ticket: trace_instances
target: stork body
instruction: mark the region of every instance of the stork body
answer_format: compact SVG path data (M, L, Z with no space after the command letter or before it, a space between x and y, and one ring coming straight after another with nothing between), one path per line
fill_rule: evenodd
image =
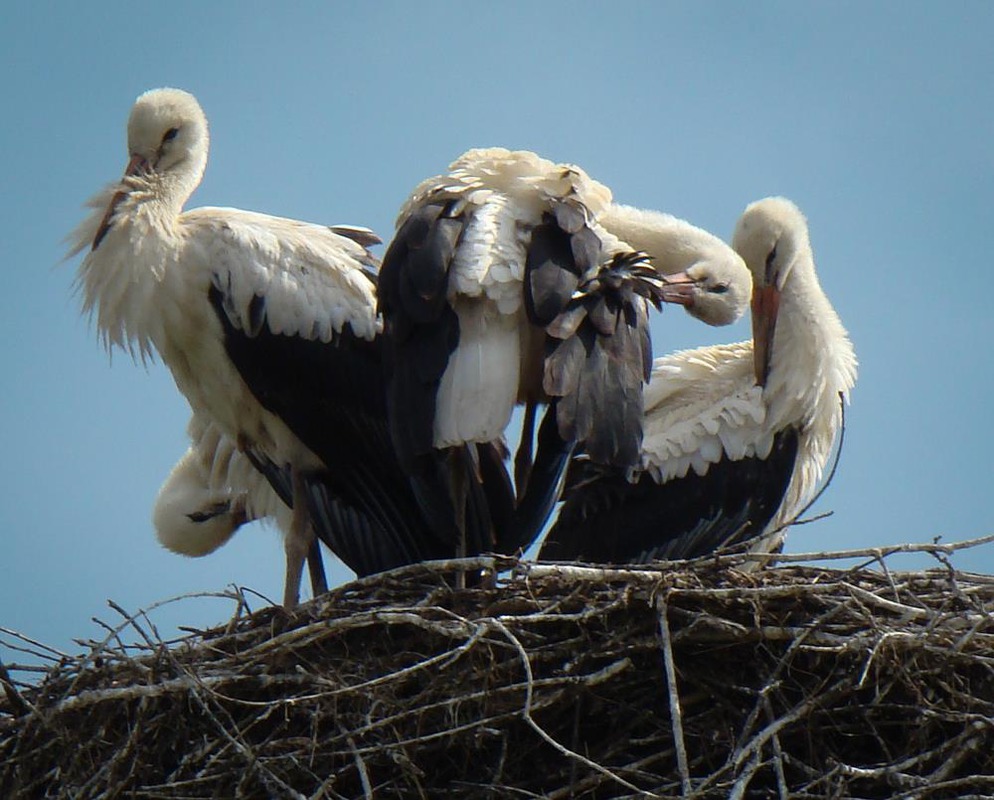
M77 230L74 253L90 248L79 270L84 310L95 315L102 340L144 359L158 352L194 411L227 437L266 475L275 490L294 510L285 543L287 556L285 605L296 604L304 555L319 560L313 527L351 569L363 574L402 563L422 542L399 540L408 530L387 528L383 518L409 518L408 509L394 504L390 488L392 455L383 410L377 422L376 397L383 397L377 334L375 260L365 247L377 239L364 229L329 227L228 208L181 209L202 178L208 151L207 121L194 97L178 89L150 90L137 99L128 122L129 163L121 182L91 201L95 213ZM370 446L364 435L379 425L382 435Z
M388 409L394 441L427 513L442 524L452 519L462 529L467 492L482 481L475 448L502 440L515 404L526 404L525 424L515 468L515 507L509 535L494 532L494 547L506 551L527 547L542 527L559 494L563 472L572 452L580 446L591 461L622 471L637 464L641 440L642 390L651 362L648 306L672 299L689 306L713 273L662 280L646 254L615 236L600 220L608 215L627 220L625 207L612 207L610 191L573 165L554 164L529 152L496 148L469 151L451 165L449 172L420 183L400 213L396 235L385 256L379 283L388 361ZM536 457L532 460L533 424L538 403L548 407L539 431ZM739 258L725 246L730 271L748 283L748 275ZM447 473L434 468L439 456L449 460Z
M836 313L818 283L805 220L795 205L781 198L769 198L750 205L738 223L733 243L753 274L753 341L684 351L656 360L645 396L646 413L641 475L635 483L600 473L589 465L576 464L563 508L540 553L542 559L624 562L698 557L724 547L747 543L751 550L770 552L782 546L783 531L815 496L841 423L842 408L856 380L856 360L852 345Z

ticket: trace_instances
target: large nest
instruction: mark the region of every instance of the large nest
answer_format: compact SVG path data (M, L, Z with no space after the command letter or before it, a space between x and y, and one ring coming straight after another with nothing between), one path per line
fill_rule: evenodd
M2 676L7 699L0 699L0 796L5 798L122 796L142 798L299 797L759 797L962 798L994 795L994 577L958 572L948 564L923 572L789 566L746 573L725 562L624 570L552 566L476 559L490 574L478 588L452 589L452 563L411 567L347 585L289 615L275 607L247 614L242 594L233 593L238 609L229 624L166 646L141 614L125 622L141 635L141 646L125 646L115 634L81 657L54 666L35 687Z

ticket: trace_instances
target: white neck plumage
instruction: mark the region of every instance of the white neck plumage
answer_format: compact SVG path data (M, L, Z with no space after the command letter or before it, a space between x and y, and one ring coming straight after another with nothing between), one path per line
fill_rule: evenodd
M664 274L671 274L685 270L707 257L710 251L717 252L727 250L727 245L718 237L681 219L668 214L615 203L610 205L598 220L605 229L633 248L647 253L658 271Z

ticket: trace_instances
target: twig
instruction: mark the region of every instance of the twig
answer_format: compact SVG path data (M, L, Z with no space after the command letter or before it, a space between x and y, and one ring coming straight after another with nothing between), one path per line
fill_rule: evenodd
M864 558L882 559L900 553L939 553L950 554L961 550L980 546L994 542L994 533L981 537L944 544L936 543L907 543L846 550L771 554L755 553L749 554L748 559L756 559L765 561L774 560L784 563L794 563L829 560ZM718 558L720 563L723 557Z
M15 716L22 716L28 713L31 709L30 705L23 699L17 690L2 660L0 660L0 685L2 685L6 696Z
M777 784L780 800L789 800L790 796L790 791L787 782L784 766L784 755L780 740L779 734L775 733L772 737L774 759L773 760L774 768L777 779ZM772 722L776 718L768 692L764 692L762 696L762 700L768 719Z
M366 800L373 800L373 792L365 762L362 756L358 751L353 737L349 735L347 729L340 724L339 728L352 752L363 791L363 795Z
M657 597L657 608L667 682L671 722L683 797L689 797L691 790L691 784L682 719L682 715L668 619L668 607L665 593L660 593Z
M57 661L63 659L71 659L70 655L64 652L43 643L14 630L0 626L0 634L6 634L41 650L46 651L51 655L46 656L45 654L23 649L4 643L4 646L34 655L40 658L46 658L52 661Z
M532 688L534 684L530 661L526 650L514 634L500 621L500 620L492 619L492 624L508 638L518 651L521 662L526 674L526 689L525 704L521 713L527 723L543 740L563 755L576 760L588 767L602 774L621 785L637 793L653 797L659 796L643 792L637 787L607 768L564 746L548 734L532 717Z

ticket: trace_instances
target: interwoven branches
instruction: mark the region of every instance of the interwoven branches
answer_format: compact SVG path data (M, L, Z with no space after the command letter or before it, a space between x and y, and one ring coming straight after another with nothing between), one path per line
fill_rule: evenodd
M131 617L86 655L63 659L34 687L6 678L0 698L0 796L192 798L223 797L644 797L982 797L994 793L994 577L957 572L949 566L917 573L794 566L744 573L723 562L628 570L523 564L508 560L474 559L490 576L477 589L451 589L452 563L412 567L355 582L289 615L273 607L248 615L245 596L232 592L238 610L227 625L166 646L143 614ZM124 627L140 632L137 646L121 644Z

